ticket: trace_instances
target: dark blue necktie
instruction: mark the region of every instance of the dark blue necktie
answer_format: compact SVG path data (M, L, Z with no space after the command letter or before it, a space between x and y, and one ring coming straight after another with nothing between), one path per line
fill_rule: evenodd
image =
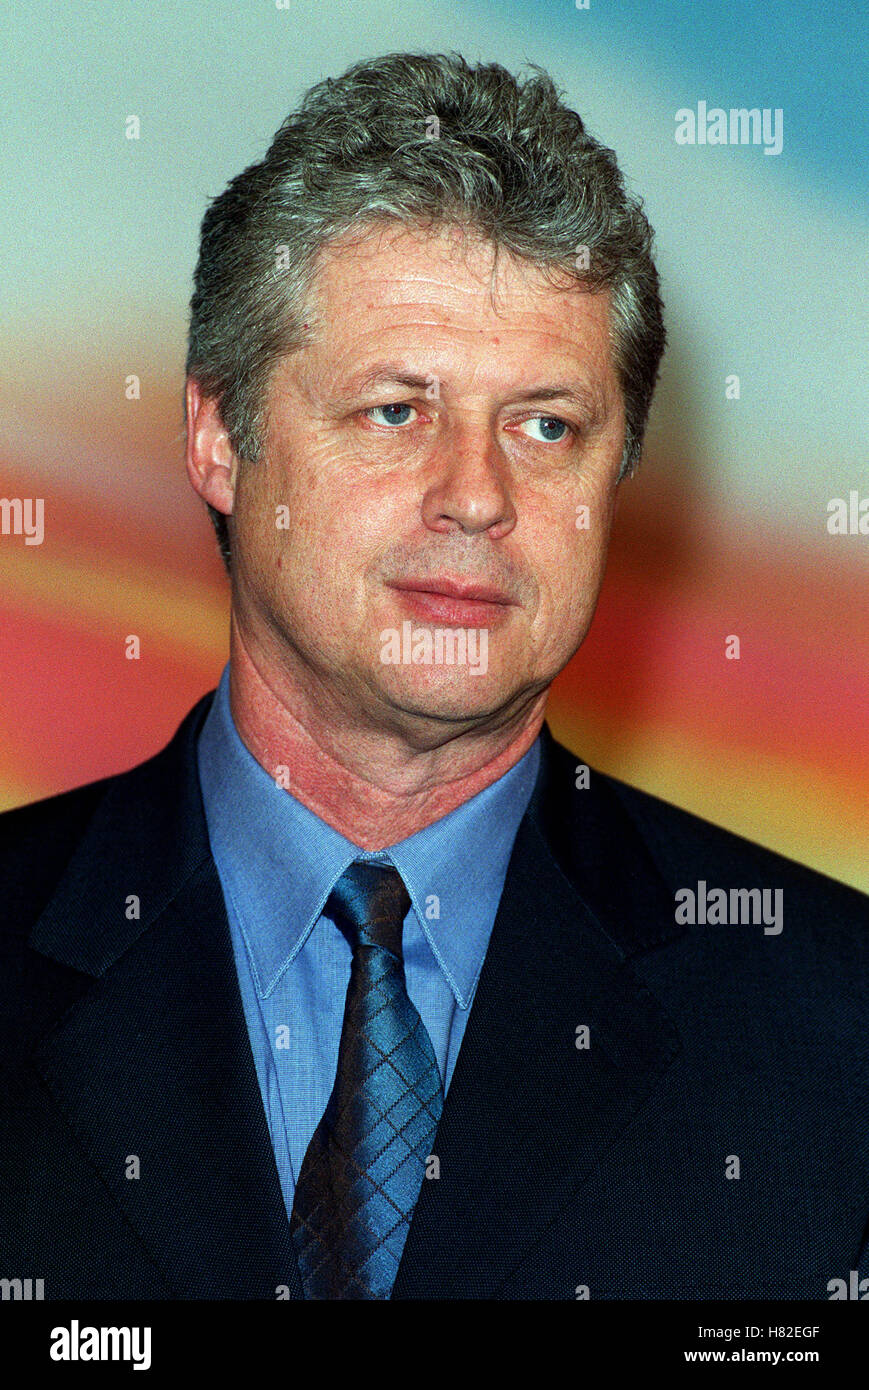
M291 1226L304 1292L308 1299L389 1299L442 1110L443 1087L431 1040L406 990L402 945L403 922L411 903L398 871L370 863L353 863L342 875L323 910L345 934L353 952L335 1082L325 1111L307 1149L295 1189Z

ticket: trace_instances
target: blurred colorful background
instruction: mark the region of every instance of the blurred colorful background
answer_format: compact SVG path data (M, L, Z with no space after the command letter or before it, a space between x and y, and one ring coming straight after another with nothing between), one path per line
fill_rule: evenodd
M670 340L641 472L622 487L608 577L590 636L552 690L551 728L586 761L835 877L869 888L869 600L869 535L828 533L830 499L869 496L865 451L865 231L859 153L866 148L860 8L794 3L695 3L575 1L405 0L399 11L364 0L189 4L160 0L140 8L97 0L75 11L6 10L0 28L7 73L0 101L2 316L0 320L0 498L45 498L44 543L0 533L0 807L12 807L129 766L161 748L195 699L214 686L227 655L228 592L208 521L182 470L182 400L187 306L205 202L257 157L306 86L362 57L389 50L454 50L517 68L527 59L547 68L597 137L614 147L655 228ZM784 150L769 157L760 146L676 145L675 112L696 105L783 109ZM140 637L141 660L125 659L126 636ZM740 637L740 660L725 659L726 640ZM124 138L129 116L140 118L140 139ZM726 398L729 375L739 376L739 399ZM131 374L140 380L139 400L124 394Z

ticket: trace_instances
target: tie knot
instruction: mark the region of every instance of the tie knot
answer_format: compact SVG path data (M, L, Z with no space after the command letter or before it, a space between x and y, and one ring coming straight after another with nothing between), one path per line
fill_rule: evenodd
M402 960L402 925L411 903L410 896L400 875L394 868L367 862L355 862L348 867L335 886L326 904L325 911L342 931L355 953L358 946L381 946Z

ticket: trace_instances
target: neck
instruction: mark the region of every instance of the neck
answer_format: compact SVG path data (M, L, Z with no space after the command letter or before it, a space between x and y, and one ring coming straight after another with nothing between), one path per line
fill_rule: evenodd
M340 719L322 698L317 699L283 667L276 674L263 659L254 660L248 644L233 617L230 650L230 703L234 723L243 742L259 764L300 802L360 848L371 851L397 843L443 817L504 775L530 749L543 723L547 691L542 692L508 724L491 730L476 729L448 738L434 747L416 748L398 732Z

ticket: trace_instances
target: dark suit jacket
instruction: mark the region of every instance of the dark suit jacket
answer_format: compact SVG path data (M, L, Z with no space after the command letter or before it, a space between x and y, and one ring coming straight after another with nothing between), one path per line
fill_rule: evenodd
M541 774L517 837L493 934L436 1139L441 1176L423 1181L393 1298L573 1299L586 1288L591 1299L828 1298L827 1283L859 1267L867 1219L866 899L857 893L599 773L586 791L575 788L576 758L544 729ZM274 1299L279 1286L300 1298L298 1275L237 984L225 907L209 844L196 772L195 741L211 696L194 707L165 751L131 771L0 816L2 1198L0 1202L0 1278L44 1278L45 1298ZM784 930L771 936L759 925L678 925L675 893L700 881L719 888L783 888ZM126 1176L129 1155L141 1161L138 1180ZM130 895L140 899L140 917L126 915ZM575 1045L581 1026L589 1028L587 1049Z

